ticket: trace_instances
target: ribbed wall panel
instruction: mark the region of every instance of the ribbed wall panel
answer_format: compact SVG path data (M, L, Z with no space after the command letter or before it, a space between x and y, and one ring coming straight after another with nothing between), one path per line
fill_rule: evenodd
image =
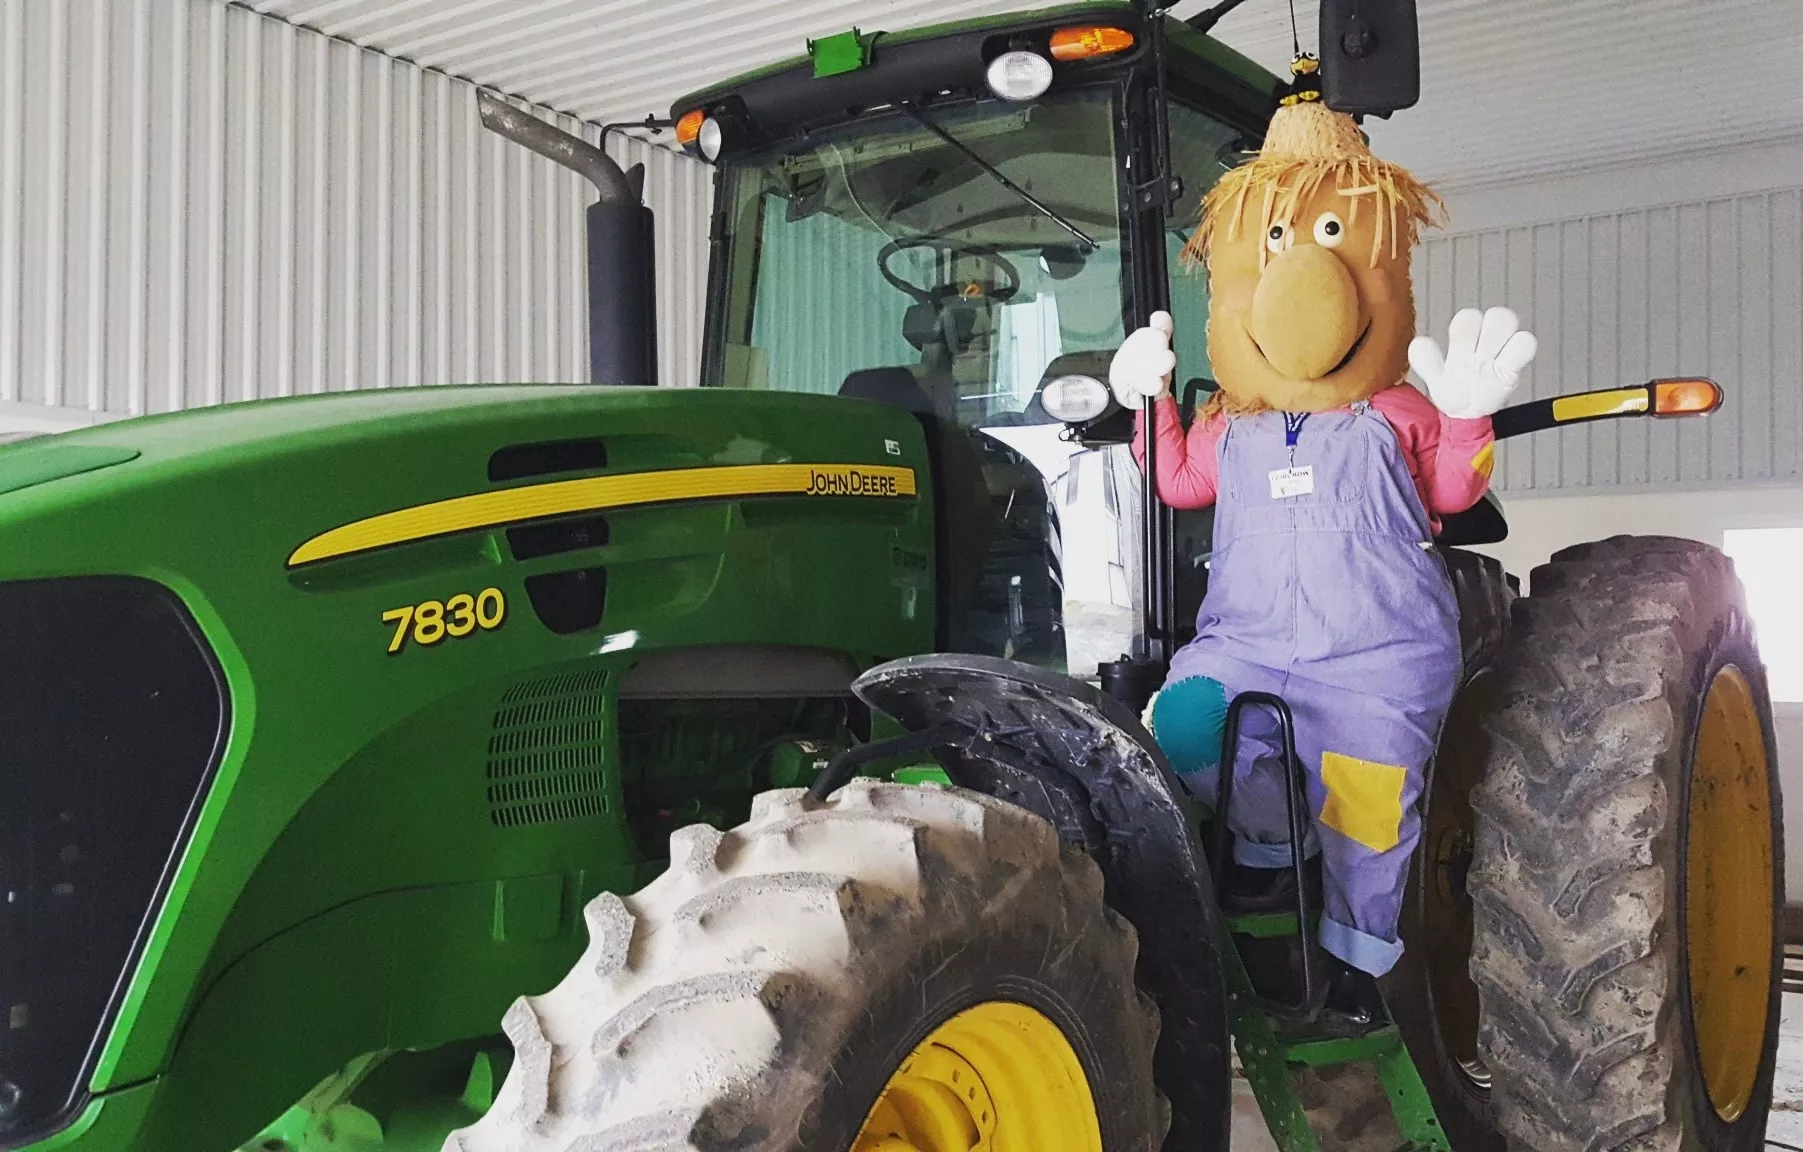
M1443 342L1450 317L1458 307L1508 304L1537 336L1541 352L1520 389L1525 398L1638 383L1656 377L1707 375L1721 383L1728 395L1723 410L1704 420L1608 420L1508 442L1498 450L1497 488L1510 492L1683 488L1798 481L1803 475L1803 189L1781 190L1428 239L1417 254L1414 272L1422 328Z
M472 84L212 0L0 0L0 402L128 415L251 398L440 382L581 381L587 370L583 206L594 197L583 180L480 129ZM711 181L708 169L673 153L614 136L609 149L624 162L648 162L647 199L658 212L662 380L683 385L696 381ZM559 116L559 125L597 139L596 128Z

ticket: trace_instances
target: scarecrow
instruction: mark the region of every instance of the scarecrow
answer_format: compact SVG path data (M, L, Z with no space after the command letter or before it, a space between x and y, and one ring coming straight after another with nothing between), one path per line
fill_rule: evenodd
M1409 267L1418 227L1438 223L1440 200L1404 169L1374 157L1354 120L1322 104L1312 59L1303 57L1259 153L1210 189L1186 257L1209 276L1208 350L1220 387L1185 431L1170 393L1172 316L1162 312L1126 340L1114 358L1109 379L1119 401L1134 409L1153 401L1158 491L1175 508L1216 507L1209 582L1194 641L1179 651L1147 717L1174 766L1205 799L1214 797L1227 700L1254 689L1281 695L1292 709L1314 822L1302 852L1319 860L1325 908L1318 938L1331 958L1324 1019L1355 1031L1382 1019L1375 981L1402 955L1397 930L1408 861L1417 843L1423 773L1462 671L1456 605L1448 573L1430 546L1441 516L1472 507L1487 489L1494 454L1491 422L1535 353L1535 341L1508 309L1463 310L1451 321L1447 351L1416 331ZM1273 907L1294 898L1277 720L1246 710L1228 824L1236 837L1226 896L1238 908ZM1404 379L1411 364L1426 385L1425 396ZM1143 463L1144 412L1135 451Z

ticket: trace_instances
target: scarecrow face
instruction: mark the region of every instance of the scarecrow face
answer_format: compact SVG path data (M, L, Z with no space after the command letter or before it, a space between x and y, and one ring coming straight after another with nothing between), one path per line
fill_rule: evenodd
M1221 389L1236 402L1295 412L1322 411L1344 406L1399 382L1407 371L1407 349L1415 328L1410 276L1410 243L1397 233L1381 198L1370 188L1348 194L1330 177L1304 197L1291 197L1282 186L1253 186L1238 207L1238 221L1218 220L1208 262L1211 294L1208 333L1209 352Z

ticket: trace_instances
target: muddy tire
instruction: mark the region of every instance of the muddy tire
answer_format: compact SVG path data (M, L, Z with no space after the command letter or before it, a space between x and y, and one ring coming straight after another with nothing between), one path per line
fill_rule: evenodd
M843 1152L851 1147L897 1071L925 1060L916 1047L948 1021L995 1004L1022 1005L1057 1027L1088 1083L1101 1147L1111 1152L1156 1152L1170 1115L1151 1078L1158 1015L1135 985L1136 934L1103 900L1101 874L1087 855L1061 846L1050 825L1021 809L967 791L855 781L822 805L797 788L758 796L748 823L725 833L695 825L672 837L670 871L632 897L602 895L585 910L592 942L576 969L549 994L518 1000L503 1022L518 1055L493 1108L481 1122L448 1138L454 1152L775 1152ZM1011 1123L998 1091L996 1119L971 1104L972 1124Z
M1769 699L1738 582L1726 557L1710 547L1673 539L1619 537L1562 551L1533 573L1530 596L1515 603L1510 637L1494 665L1498 697L1487 713L1488 763L1473 797L1477 837L1469 882L1476 913L1470 969L1480 1000L1479 1050L1494 1079L1490 1112L1512 1150L1554 1151L1749 1152L1760 1147L1770 1100L1777 1031L1782 848Z

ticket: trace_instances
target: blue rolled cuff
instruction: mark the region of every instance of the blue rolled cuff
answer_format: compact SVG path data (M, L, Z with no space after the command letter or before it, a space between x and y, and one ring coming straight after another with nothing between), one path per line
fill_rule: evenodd
M1323 916L1319 926L1319 942L1325 950L1352 967L1380 978L1391 970L1403 954L1404 946L1401 941L1387 941Z

